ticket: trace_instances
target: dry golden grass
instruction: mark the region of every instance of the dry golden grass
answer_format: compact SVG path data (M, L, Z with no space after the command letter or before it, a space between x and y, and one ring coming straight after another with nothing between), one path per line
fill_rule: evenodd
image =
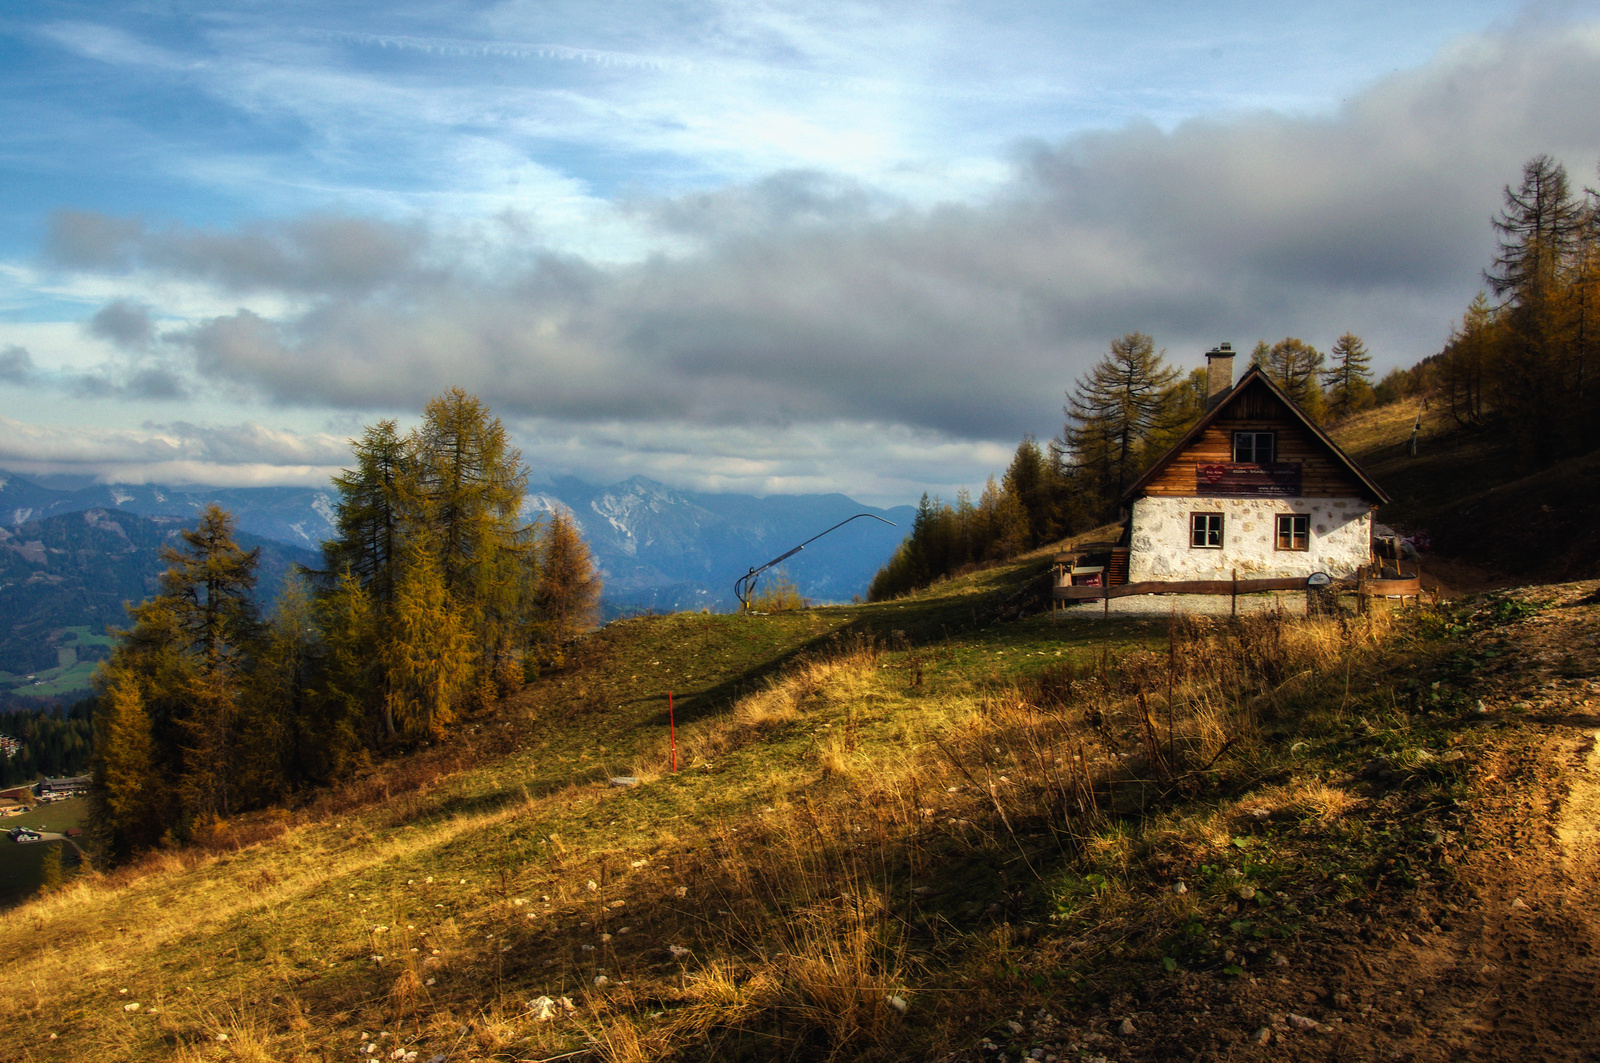
M13 957L0 1008L53 1031L71 1011L94 1033L73 1040L107 1059L138 1059L173 1041L180 1059L316 1059L354 1055L356 1033L387 1034L383 1052L415 1044L465 1057L542 1058L583 1049L615 1062L669 1058L676 1050L744 1032L838 1057L884 1052L914 1035L922 1051L942 1047L925 960L911 959L916 893L951 865L1031 871L1039 858L1104 880L1085 898L1119 935L1150 919L1177 919L1194 901L1165 896L1153 909L1123 881L1152 850L1198 853L1228 845L1228 817L1262 811L1324 825L1351 811L1350 795L1323 782L1297 778L1209 816L1150 818L1142 833L1116 823L1162 792L1179 793L1218 759L1254 746L1263 717L1300 711L1315 683L1381 645L1390 620L1379 616L1341 621L1252 616L1232 624L1201 619L1175 623L1163 645L1094 661L1055 660L1017 680L985 679L936 687L922 661L863 639L794 660L761 688L679 733L680 774L670 776L665 735L630 762L644 785L627 791L577 784L540 789L516 774L482 790L411 788L405 818L388 808L335 812L319 826L293 824L236 849L160 854L123 873L79 880L0 923L0 950ZM1026 944L1009 925L936 932L968 958L939 975L981 1011L1001 998L984 980L1015 965ZM158 1002L160 1024L119 1010L132 997ZM1112 944L1053 943L1064 963ZM573 999L544 1018L529 1004L539 996ZM32 1041L38 1059L74 1058ZM458 850L482 866L456 871Z

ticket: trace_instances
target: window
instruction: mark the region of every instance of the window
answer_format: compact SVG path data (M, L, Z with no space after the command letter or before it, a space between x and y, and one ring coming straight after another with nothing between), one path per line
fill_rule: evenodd
M1309 529L1309 515L1301 514L1281 514L1276 517L1277 543L1277 550L1304 551L1308 549Z
M1233 459L1234 463L1269 464L1275 462L1275 433L1270 431L1236 431L1233 435Z
M1192 513L1191 518L1191 548L1219 549L1223 546L1223 513Z

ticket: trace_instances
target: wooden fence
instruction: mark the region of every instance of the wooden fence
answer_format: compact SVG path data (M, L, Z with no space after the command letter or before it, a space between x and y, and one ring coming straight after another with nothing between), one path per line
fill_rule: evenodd
M1152 594L1231 595L1231 615L1237 615L1238 595L1277 591L1308 590L1306 577L1242 579L1235 578L1228 580L1144 581L1107 587L1093 586L1056 586L1053 591L1052 610L1059 603L1100 600L1104 602L1104 612L1108 616L1110 599ZM1421 600L1420 566L1415 574L1392 579L1372 578L1361 575L1354 579L1338 580L1326 586L1333 593L1356 593L1359 597L1359 606L1364 611L1369 600L1377 597Z

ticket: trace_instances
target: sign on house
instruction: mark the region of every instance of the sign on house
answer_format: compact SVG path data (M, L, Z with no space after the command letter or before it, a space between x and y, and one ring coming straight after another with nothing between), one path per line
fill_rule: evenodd
M1196 463L1196 494L1201 497L1296 497L1302 494L1301 463L1275 463L1269 464L1235 463L1202 464Z

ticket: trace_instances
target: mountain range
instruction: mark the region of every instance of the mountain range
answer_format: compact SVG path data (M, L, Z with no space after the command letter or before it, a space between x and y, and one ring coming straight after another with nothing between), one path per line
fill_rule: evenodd
M0 661L37 671L58 652L65 629L85 628L95 634L124 621L121 603L151 594L162 566L158 551L212 502L233 513L244 545L263 545L262 597L270 599L291 563L316 564L318 546L333 534L337 492L329 487L168 487L151 484L61 484L0 472ZM839 494L757 496L678 491L643 476L606 486L564 477L530 489L523 508L528 519L562 508L584 532L604 580L603 610L607 618L645 611L726 610L737 605L732 586L740 576L860 513L877 518L853 520L806 547L776 570L815 602L841 602L865 593L868 583L909 530L914 507L874 508Z

